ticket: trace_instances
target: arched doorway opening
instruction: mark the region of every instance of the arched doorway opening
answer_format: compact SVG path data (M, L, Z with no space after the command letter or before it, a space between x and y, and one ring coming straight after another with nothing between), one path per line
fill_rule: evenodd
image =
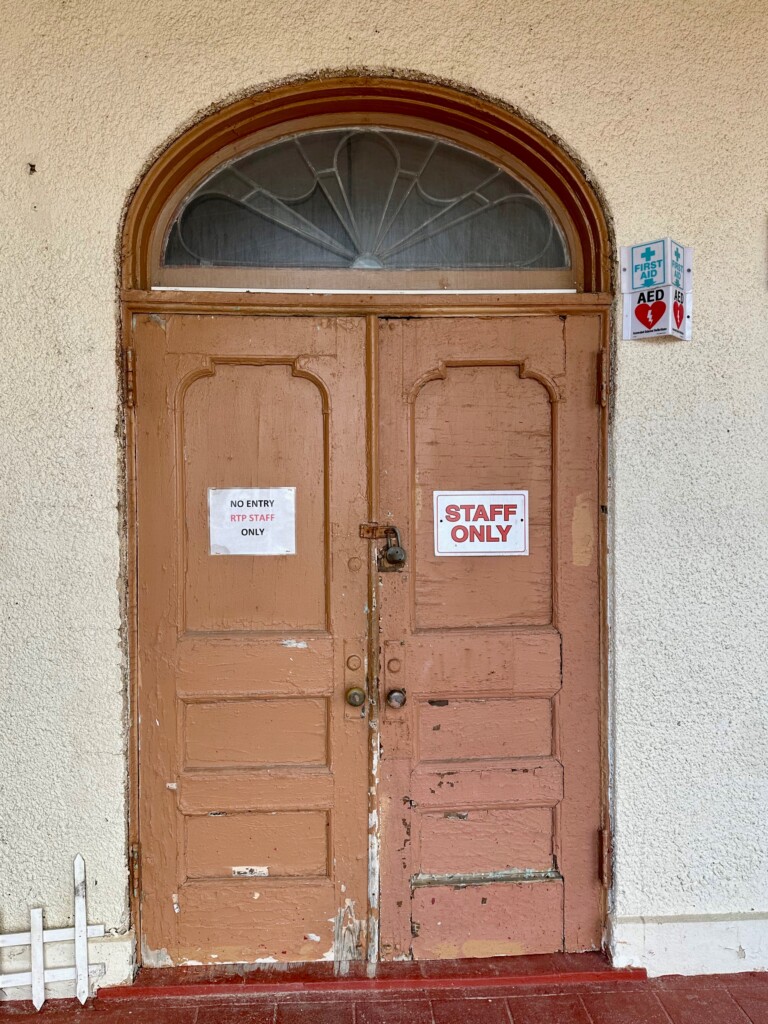
M234 104L196 125L170 146L141 182L126 219L123 254L124 341L133 399L128 418L135 572L132 582L135 764L133 824L141 870L133 906L146 965L189 962L454 958L596 948L601 940L604 908L599 837L604 836L602 595L605 408L601 398L607 355L609 248L605 221L591 188L570 157L532 126L496 106L444 87L387 79L339 79L295 84Z

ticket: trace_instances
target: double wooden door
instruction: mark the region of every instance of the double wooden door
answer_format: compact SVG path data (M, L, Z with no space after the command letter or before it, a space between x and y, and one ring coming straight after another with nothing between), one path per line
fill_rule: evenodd
M274 960L449 958L595 948L602 937L597 834L600 828L598 463L600 418L594 389L601 334L596 316L383 319L135 314L131 325L136 377L137 692L142 954L145 964ZM293 488L293 553L227 553L212 542L213 492L245 494L245 506L232 505L235 530L261 530L262 495ZM444 555L434 519L467 518L466 536L489 540L506 507L524 511L528 553L497 554L491 543ZM436 491L452 503L437 508Z

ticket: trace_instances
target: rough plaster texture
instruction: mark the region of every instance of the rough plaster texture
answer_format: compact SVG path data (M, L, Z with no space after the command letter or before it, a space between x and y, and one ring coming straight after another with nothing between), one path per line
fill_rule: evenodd
M549 127L580 157L602 190L620 244L671 234L696 248L695 326L693 343L618 343L612 438L612 710L616 868L613 939L625 962L659 963L638 918L709 920L712 950L688 965L674 939L664 969L712 970L724 940L716 922L749 913L753 947L734 963L765 967L768 912L764 581L768 572L765 445L768 101L768 7L757 0L692 0L685 7L649 0L640 14L620 0L420 0L279 0L270 4L241 0L27 0L0 0L0 125L0 262L0 469L1 753L0 928L22 927L29 903L46 906L50 925L69 921L69 860L79 849L89 868L91 919L122 933L127 927L125 840L125 693L120 640L119 475L115 355L115 245L126 198L153 155L206 108L288 76L359 68L434 76L494 95ZM111 975L127 971L131 948L127 936Z

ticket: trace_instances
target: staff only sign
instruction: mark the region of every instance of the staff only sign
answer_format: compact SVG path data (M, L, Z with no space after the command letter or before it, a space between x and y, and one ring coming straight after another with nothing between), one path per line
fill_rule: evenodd
M528 555L528 491L435 491L433 493L435 554L439 556L483 556Z
M210 555L291 555L296 553L296 487L280 487L276 488L238 488L224 489L210 488L208 492Z

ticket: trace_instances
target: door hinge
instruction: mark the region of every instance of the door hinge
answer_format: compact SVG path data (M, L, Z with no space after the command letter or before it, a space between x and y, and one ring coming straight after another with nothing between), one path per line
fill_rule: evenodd
M140 895L140 847L139 843L133 843L129 849L129 874L131 894L134 900L138 900Z
M603 349L598 353L597 364L597 404L603 408L607 407L609 388L609 374L608 355L607 350Z
M598 833L599 841L599 863L598 867L600 882L605 889L610 889L612 882L612 850L611 833L610 828L601 828Z
M135 407L135 354L133 349L126 349L124 356L124 387L125 403L126 407L131 408Z

